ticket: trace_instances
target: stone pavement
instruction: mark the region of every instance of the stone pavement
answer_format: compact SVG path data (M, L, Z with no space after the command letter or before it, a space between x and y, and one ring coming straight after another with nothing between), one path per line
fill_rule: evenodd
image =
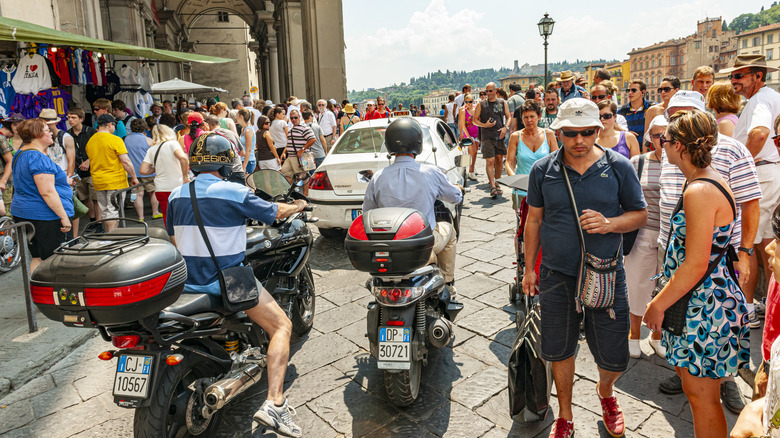
M555 399L545 421L527 423L508 415L507 365L512 341L516 333L512 310L508 305L508 285L514 281L513 237L515 221L508 195L490 200L482 161L478 160L479 182L467 196L458 247L457 276L458 298L466 305L455 322L455 338L449 346L430 354L428 365L424 369L419 399L407 409L394 408L386 398L382 375L369 353L365 331L366 304L373 299L363 286L368 276L351 268L341 240L317 238L311 263L316 276L317 302L314 329L303 339L294 340L285 386L286 395L297 410L296 420L308 437L525 437L547 437L557 407ZM114 406L111 393L115 363L99 361L96 355L110 346L87 330L69 329L38 316L45 332L21 346L11 340L25 331L24 308L14 305L0 308L0 376L20 374L20 368L37 377L0 399L0 435L7 437L127 437L132 436L133 411ZM657 384L674 373L666 362L653 354L646 339L642 344L643 358L630 360L628 371L617 381L616 388L626 419L628 437L693 437L691 413L685 395L667 396L657 391ZM577 437L608 437L600 421L600 407L595 392L597 368L584 341L578 350L574 400L574 409ZM252 415L265 398L263 381L225 410L220 437L265 437L252 422ZM0 290L5 302L19 302L19 270L4 275ZM74 349L72 353L61 359L41 360L39 344L52 348ZM757 358L760 330L753 330L754 362ZM738 377L740 388L749 395L749 387ZM737 418L727 411L730 427Z

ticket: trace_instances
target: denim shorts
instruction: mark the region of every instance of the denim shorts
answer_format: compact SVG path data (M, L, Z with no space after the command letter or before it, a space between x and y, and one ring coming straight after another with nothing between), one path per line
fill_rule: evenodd
M584 316L586 340L597 365L606 371L619 372L625 371L629 362L628 339L630 325L625 272L622 267L617 274L616 293L613 307L616 319L611 318L606 309L592 309L583 307L583 314L576 311L575 297L577 278L550 269L541 264L539 278L541 314L541 339L542 357L549 361L564 361L575 354L579 338L580 322Z

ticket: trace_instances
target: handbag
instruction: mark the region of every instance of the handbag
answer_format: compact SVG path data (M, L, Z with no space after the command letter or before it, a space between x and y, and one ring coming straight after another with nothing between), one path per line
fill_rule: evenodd
M316 165L312 151L307 149L303 151L300 160L300 164L302 169L306 171L310 171L316 169Z
M733 278L737 279L735 273L733 266L733 260L737 258L733 248L730 243L721 248L713 247L712 253L718 255L708 266L707 270L697 283L685 294L681 297L664 312L664 318L661 328L676 336L682 335L686 323L688 306L695 290L712 274L719 264L722 258L728 253L728 269ZM663 275L657 279L657 283L652 295L654 298L665 287L669 280L666 276ZM701 179L712 183L722 191L730 201L734 217L736 219L736 210L733 199L729 196L721 186L713 181L702 177ZM683 196L681 195L675 208L671 215L671 219L682 209L683 201ZM670 229L665 248L668 250L668 246L671 239L672 230ZM683 194L688 185L687 182L683 188ZM730 234L728 242L732 239Z
M623 254L628 255L632 249L639 231L639 229L622 234L623 238ZM645 154L640 154L638 161L638 166L637 173L641 185L641 179L646 158Z
M526 302L527 316L521 311L516 312L516 321L518 325L518 331L512 347L508 365L508 382L510 413L513 417L524 411L526 420L530 419L543 420L548 409L552 384L551 363L541 358L541 316L538 302L530 304L526 295Z
M74 215L71 219L77 219L87 214L89 210L78 198L74 190L73 200L74 208Z
M582 306L594 309L606 308L611 318L615 318L613 307L615 295L617 270L619 259L622 255L622 239L614 257L602 258L592 255L586 251L584 236L579 219L578 210L565 165L562 169L564 175L576 226L578 230L581 248L581 259L578 274L576 301L577 312L582 312ZM611 153L605 150L605 154Z
M194 182L189 183L189 190L195 218L200 232L216 268L217 269L224 309L232 313L249 309L257 306L259 299L259 293L252 266L244 265L221 269L220 268L214 252L204 228L202 220L197 203Z

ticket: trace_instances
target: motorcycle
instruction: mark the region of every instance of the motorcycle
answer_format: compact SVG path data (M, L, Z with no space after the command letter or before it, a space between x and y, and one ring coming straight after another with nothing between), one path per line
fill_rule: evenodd
M182 293L187 276L186 264L164 230L130 219L124 219L141 226L115 229L110 233L86 232L81 236L64 244L32 274L31 285L32 300L45 316L68 326L97 329L104 340L116 347L99 354L101 360L118 359L113 388L114 401L118 406L135 409L134 437L211 436L219 429L222 408L259 381L265 368L269 337L262 328L249 319L243 311L231 312L225 310L220 295ZM268 246L281 251L290 243L284 239L298 222L307 222L307 210L268 226L278 230L278 239L269 230ZM299 276L311 274L301 266ZM267 198L273 196L258 189L260 195ZM313 281L310 292L313 301Z

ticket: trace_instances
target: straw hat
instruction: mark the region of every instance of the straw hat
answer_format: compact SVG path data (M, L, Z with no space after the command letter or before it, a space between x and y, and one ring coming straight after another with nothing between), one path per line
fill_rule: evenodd
M343 111L348 114L354 114L355 112L355 110L352 104L350 103L349 103L345 105Z
M561 77L560 75L559 81L564 81L573 80L574 78L573 74L571 70L569 70L561 72Z
M754 67L765 68L769 72L779 71L778 68L767 66L765 55L738 55L733 67L720 70L720 73L730 73L739 69Z
M38 117L43 120L48 124L53 123L59 123L61 120L61 118L57 116L57 112L53 109L49 108L42 109Z

